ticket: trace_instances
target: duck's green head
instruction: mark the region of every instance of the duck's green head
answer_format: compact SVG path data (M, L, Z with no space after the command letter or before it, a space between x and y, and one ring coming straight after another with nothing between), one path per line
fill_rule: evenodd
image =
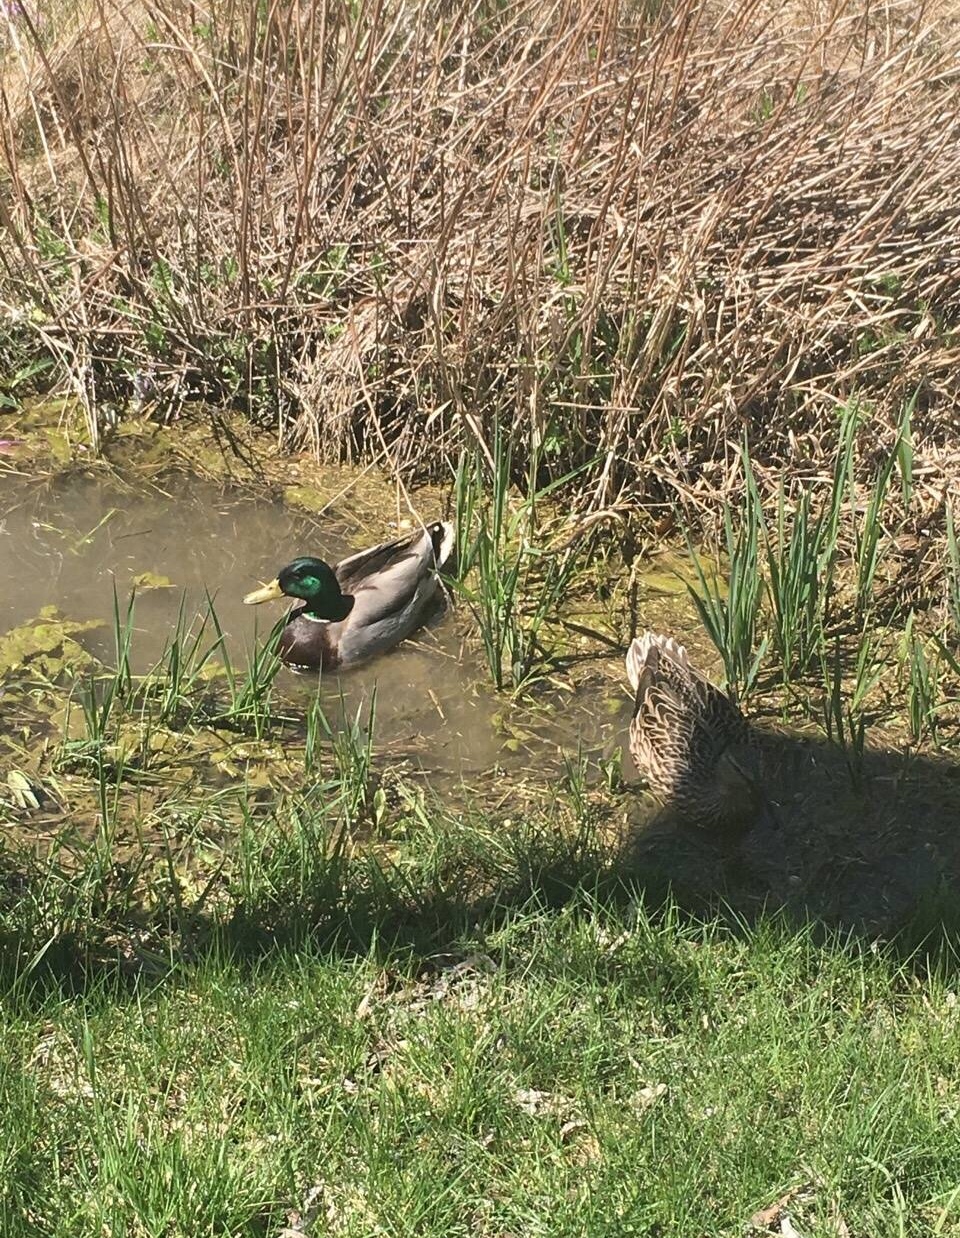
M304 600L308 614L320 619L339 621L347 617L353 605L353 598L343 594L333 569L322 560L310 557L301 557L282 568L275 580L243 597L245 604L257 604L285 596Z

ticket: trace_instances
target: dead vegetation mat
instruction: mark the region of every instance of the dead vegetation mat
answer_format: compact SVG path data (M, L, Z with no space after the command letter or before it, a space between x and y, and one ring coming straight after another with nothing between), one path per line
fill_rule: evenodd
M487 448L495 419L512 429L519 469L532 451L549 477L588 463L574 484L582 511L675 504L708 512L740 482L735 447L747 433L764 482L817 480L835 446L838 408L859 401L863 468L892 448L908 404L921 529L938 527L960 491L960 90L960 33L951 9L918 3L649 0L451 5L442 0L292 0L268 6L148 0L23 0L0 18L0 355L7 402L31 385L58 384L83 401L94 439L113 409L149 406L168 419L186 398L241 403L278 428L282 443L338 460L378 459L406 474L443 473L464 445Z

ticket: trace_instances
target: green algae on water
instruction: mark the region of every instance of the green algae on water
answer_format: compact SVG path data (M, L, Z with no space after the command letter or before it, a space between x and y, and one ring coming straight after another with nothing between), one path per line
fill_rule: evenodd
M68 669L74 671L94 665L97 661L74 638L77 634L104 626L101 620L74 621L61 615L55 605L41 607L38 616L0 636L0 676L7 676L24 668L27 663L40 670L50 679Z

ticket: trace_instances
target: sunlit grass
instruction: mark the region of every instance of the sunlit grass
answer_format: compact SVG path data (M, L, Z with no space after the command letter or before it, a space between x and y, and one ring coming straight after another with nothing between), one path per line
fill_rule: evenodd
M71 993L49 983L9 983L1 1005L2 1232L85 1237L92 1233L278 1235L294 1214L316 1218L314 1233L438 1235L667 1232L741 1236L755 1214L776 1204L800 1234L888 1234L957 1233L955 1188L960 1169L955 1110L956 1005L947 975L768 922L749 930L689 919L668 907L653 915L580 888L559 911L535 900L470 920L455 914L441 930L424 907L410 910L435 932L398 940L342 931L271 947L244 931L223 931L193 960L170 956L159 973L132 981L93 965Z
M897 938L885 945L763 915L735 918L710 898L700 912L650 892L650 873L627 864L601 829L619 796L608 773L580 751L537 805L496 815L470 801L455 809L399 778L389 803L373 798L374 707L335 728L319 694L307 711L301 786L266 791L243 782L185 793L172 786L154 804L135 848L118 827L138 792L122 760L88 771L103 827L91 836L65 828L49 852L6 846L0 888L0 1232L70 1238L96 1233L278 1235L305 1220L306 1233L443 1235L691 1233L741 1237L754 1216L784 1218L801 1234L960 1233L955 1190L960 1171L954 1090L957 1025L948 929L940 928L941 953L910 955ZM144 696L133 673L118 686L106 725L169 700L161 685ZM848 744L851 776L856 776L860 732ZM200 709L170 714L200 727ZM176 682L190 683L188 658Z

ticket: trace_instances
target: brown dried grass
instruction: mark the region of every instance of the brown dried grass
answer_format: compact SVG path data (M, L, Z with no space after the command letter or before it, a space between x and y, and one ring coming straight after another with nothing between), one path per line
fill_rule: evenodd
M97 424L103 400L126 400L136 385L168 405L187 396L241 401L275 420L285 441L333 457L381 456L406 473L441 470L463 441L488 438L495 418L513 427L517 463L539 443L553 474L594 458L580 504L596 511L630 499L708 507L737 480L733 446L748 428L755 458L769 475L817 476L834 444L837 407L861 400L870 444L890 447L903 403L913 397L916 473L931 510L958 496L960 333L960 36L951 12L916 3L837 0L804 3L623 0L450 4L443 0L286 0L264 7L227 0L85 0L68 29L52 11L8 19L1 88L0 300L8 309L0 347L50 354Z

